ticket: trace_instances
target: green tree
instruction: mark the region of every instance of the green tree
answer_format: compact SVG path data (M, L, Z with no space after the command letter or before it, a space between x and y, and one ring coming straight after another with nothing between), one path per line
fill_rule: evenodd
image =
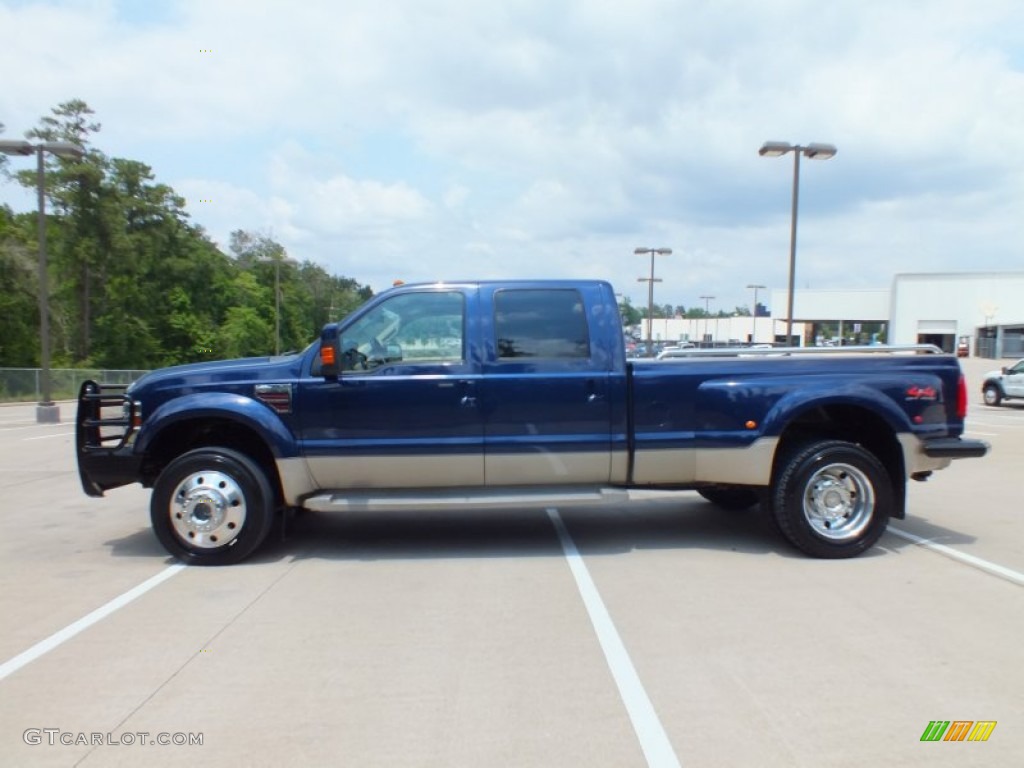
M26 231L34 231L32 226L25 227L27 216L16 217L8 206L0 206L0 365L19 367L35 367L39 360L38 287L36 269L36 255ZM31 216L31 223L35 225L35 217Z
M640 324L646 313L641 313L637 308L632 305L630 297L624 297L619 304L619 308L622 320L624 326L634 326Z
M317 335L323 323L341 318L372 295L372 290L350 278L332 275L316 264L289 260L284 247L268 236L238 230L231 235L230 253L221 252L201 228L190 223L184 199L168 186L157 182L150 167L140 161L108 157L89 144L100 128L86 102L75 99L59 105L26 135L42 141L71 141L84 148L81 160L69 160L46 155L47 244L50 257L50 316L54 365L146 368L206 359L268 354L274 350L275 282L280 269L281 348L301 348ZM0 221L0 365L30 365L38 361L38 287L34 269L37 231L36 213L16 214L2 207ZM28 170L6 175L34 188L36 171Z
M84 101L73 99L54 108L52 116L43 117L37 127L25 132L29 139L70 142L82 148L85 155L79 160L45 154L45 195L49 207L60 219L58 225L68 233L56 232L51 240L49 222L47 231L48 255L58 288L52 297L58 313L64 313L63 317L54 317L54 333L70 333L70 337L58 338L53 346L55 362L65 355L78 359L88 357L90 342L93 270L108 257L111 233L101 212L103 199L101 190L105 159L101 152L88 148L92 135L99 131L100 124L91 121L92 111ZM38 183L36 170L20 170L14 175L24 187L35 189Z
M329 275L323 268L308 261L298 263L289 257L286 249L267 234L238 230L231 233L229 248L238 267L252 274L259 285L266 287L268 300L260 311L274 323L276 311L274 291L280 272L281 351L302 349L317 336L325 323L340 319L357 307L372 295L372 291L351 279ZM273 351L273 340L269 349Z

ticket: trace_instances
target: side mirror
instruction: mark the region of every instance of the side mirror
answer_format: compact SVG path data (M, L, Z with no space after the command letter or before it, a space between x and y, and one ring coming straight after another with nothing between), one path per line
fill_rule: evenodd
M1001 373L1004 375L1008 375L1009 371L1009 369L1006 365L1001 368Z
M340 339L337 325L332 323L325 326L321 333L319 356L321 368L320 373L323 377L330 379L337 378L341 371L342 357L340 347Z

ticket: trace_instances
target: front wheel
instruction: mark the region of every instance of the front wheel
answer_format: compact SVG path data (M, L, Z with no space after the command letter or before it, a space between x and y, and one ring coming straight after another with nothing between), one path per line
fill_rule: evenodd
M823 440L799 446L780 462L771 491L771 513L783 535L796 547L807 554L821 558L844 558L856 556L873 546L885 531L894 503L892 482L887 472L874 455L857 444L836 440Z
M186 453L175 459L162 471L154 485L151 501L151 520L156 537L172 555L186 563L198 565L223 565L239 562L253 552L264 540L270 531L273 518L273 492L265 475L258 465L245 455L226 448L201 448Z
M983 399L985 404L991 406L999 406L1003 398L1000 388L994 384L988 384L983 390Z

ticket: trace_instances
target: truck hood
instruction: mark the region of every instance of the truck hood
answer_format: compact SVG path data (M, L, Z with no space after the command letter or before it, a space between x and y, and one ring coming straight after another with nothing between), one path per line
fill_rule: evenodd
M274 357L258 357L177 365L148 372L130 384L127 390L128 395L142 390L173 383L174 386L207 384L245 380L275 379L284 376L294 375L293 370L298 364L301 354L293 354Z
M1001 379L1004 375L1004 370L1001 368L988 371L982 375L983 380L996 379Z

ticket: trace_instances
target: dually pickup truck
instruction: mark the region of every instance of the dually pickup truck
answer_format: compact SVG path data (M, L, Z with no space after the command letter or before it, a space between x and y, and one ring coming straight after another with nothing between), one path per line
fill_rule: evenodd
M627 360L619 310L611 285L600 281L498 281L403 285L376 296L341 322L325 325L319 340L300 353L276 357L183 365L147 373L125 388L85 382L80 390L76 429L77 457L83 489L92 497L134 481L151 488L151 521L157 537L169 553L190 564L238 563L261 546L278 512L518 507L628 503L630 489L694 490L715 505L736 510L761 504L791 544L813 557L852 557L873 546L892 517L905 517L907 478L922 480L957 458L984 456L987 444L961 437L968 398L957 359L932 347L875 347L874 351L755 349L661 360Z

